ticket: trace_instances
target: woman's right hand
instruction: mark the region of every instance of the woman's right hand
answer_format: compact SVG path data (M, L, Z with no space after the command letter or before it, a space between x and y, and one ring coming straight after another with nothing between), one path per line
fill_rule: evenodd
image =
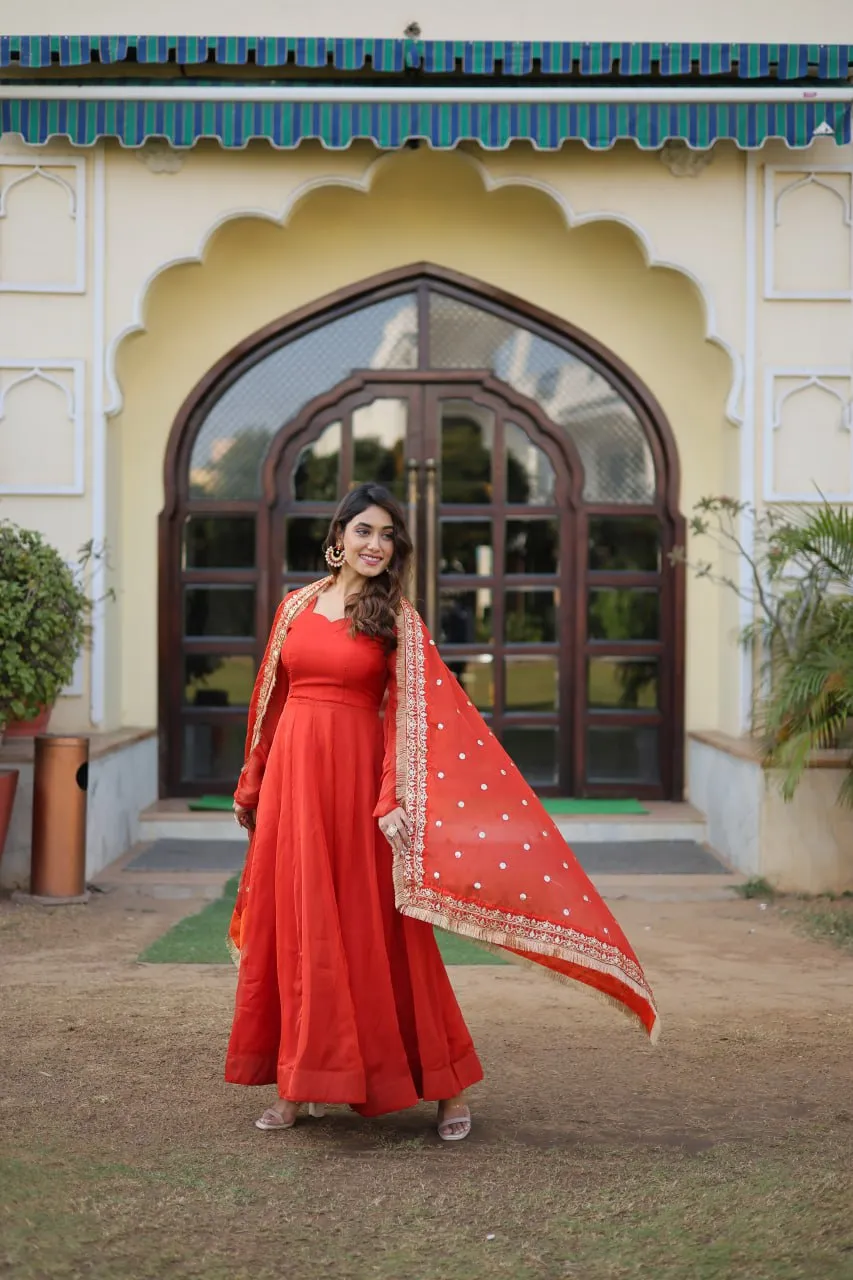
M396 807L378 820L380 829L396 853L410 848L412 824L405 810L400 807Z
M254 831L255 825L256 810L242 806L234 801L233 809L237 823L246 830L250 832Z

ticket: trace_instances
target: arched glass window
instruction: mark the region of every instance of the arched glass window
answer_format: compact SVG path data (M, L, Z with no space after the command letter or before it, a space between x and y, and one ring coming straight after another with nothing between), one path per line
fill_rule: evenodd
M323 573L320 545L341 492L366 479L383 482L408 509L418 547L414 592L455 673L533 784L547 793L661 797L681 793L680 599L667 553L676 542L678 513L669 507L677 485L677 464L664 418L635 379L590 340L518 304L433 270L383 280L256 336L208 378L175 430L176 473L167 479L171 557L163 569L179 630L164 636L163 651L175 655L162 675L161 703L167 728L168 792L177 794L226 789L240 769L246 708L269 624L282 593Z

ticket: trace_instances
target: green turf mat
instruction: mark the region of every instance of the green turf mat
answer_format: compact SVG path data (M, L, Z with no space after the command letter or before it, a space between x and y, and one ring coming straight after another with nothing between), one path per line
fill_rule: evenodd
M636 799L582 799L549 797L540 799L547 812L562 815L644 815L649 811ZM232 811L233 799L227 796L207 795L188 801L189 811Z
M234 877L227 882L221 898L209 904L198 913L182 920L142 953L139 958L143 963L176 964L219 964L230 963L225 940L240 878ZM507 963L503 958L466 939L437 929L436 935L445 965L501 965Z
M565 815L645 815L649 811L636 799L583 799L548 797L539 799L548 814Z
M233 798L228 796L208 795L207 795L188 801L188 809L193 812L202 811L231 811L233 804Z

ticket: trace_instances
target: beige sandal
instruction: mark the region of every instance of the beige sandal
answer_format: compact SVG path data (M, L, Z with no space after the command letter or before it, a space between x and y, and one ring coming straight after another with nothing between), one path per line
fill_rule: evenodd
M261 1117L254 1122L256 1128L265 1131L293 1128L299 1115L299 1107L291 1120L287 1121L276 1111L270 1108L264 1111ZM308 1103L308 1115L313 1118L322 1119L326 1113L325 1104Z
M439 1137L444 1141L450 1142L463 1140L470 1135L472 1124L470 1109L466 1105L462 1114L445 1116L438 1122L437 1129ZM461 1132L455 1133L450 1131L453 1125L460 1125L464 1126Z

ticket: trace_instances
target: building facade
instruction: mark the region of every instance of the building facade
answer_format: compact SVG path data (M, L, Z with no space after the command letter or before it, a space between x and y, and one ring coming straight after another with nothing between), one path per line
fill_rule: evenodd
M850 138L852 44L803 44L784 5L764 31L790 32L790 43L741 43L649 44L626 10L608 42L565 39L564 20L535 5L526 33L501 12L475 21L435 10L412 26L385 14L329 15L303 36L240 35L224 10L195 18L195 36L114 36L106 6L93 6L87 35L13 34L0 42L0 514L43 531L70 560L89 538L109 549L93 588L116 596L97 608L92 646L55 711L51 728L92 733L98 784L92 870L133 837L136 813L153 799L229 791L241 763L246 704L268 626L282 592L318 575L320 544L339 493L364 478L384 481L408 509L418 547L413 591L451 666L532 782L544 794L694 801L710 818L713 843L747 872L762 870L771 818L747 734L754 673L736 638L747 616L737 598L672 562L695 503L723 493L758 506L853 499L853 148ZM844 5L824 4L825 34L840 38ZM24 842L25 788L16 839Z

